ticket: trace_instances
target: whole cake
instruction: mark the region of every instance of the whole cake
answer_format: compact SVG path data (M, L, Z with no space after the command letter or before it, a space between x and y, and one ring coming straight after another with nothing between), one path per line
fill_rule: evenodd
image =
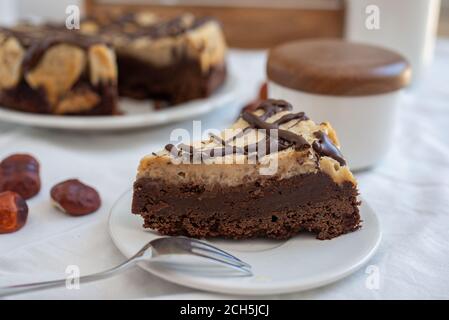
M101 39L90 37L85 37L79 34L52 31L24 25L11 29L0 28L0 106L27 112L66 115L100 115L115 114L117 110L117 70L114 50Z
M68 30L64 26L52 24L34 25L23 24L12 28L0 28L0 106L28 112L67 115L104 115L117 114L117 99L118 95L139 99L152 99L165 102L171 105L209 96L224 82L226 75L225 59L226 45L220 24L215 19L184 14L173 18L162 18L149 13L118 15L107 14L83 20L79 30Z
M303 113L293 113L290 103L280 100L266 100L261 102L255 111L244 111L234 125L219 135L211 135L209 139L190 144L168 145L161 151L145 157L141 160L134 188L132 212L142 216L145 228L150 228L166 235L185 235L195 237L224 237L236 239L258 237L285 239L304 231L315 233L318 239L329 239L360 228L358 193L355 180L340 151L337 136L329 123L316 124Z
M81 24L81 32L90 35L97 35L113 44L116 51L119 71L119 89L120 95L140 99L152 98L167 101L171 104L175 104L198 98L203 98L208 96L212 93L224 82L226 74L225 62L226 44L220 24L215 19L206 17L196 17L191 14L185 14L172 18L163 18L148 12L143 12L115 16L110 14L87 19Z

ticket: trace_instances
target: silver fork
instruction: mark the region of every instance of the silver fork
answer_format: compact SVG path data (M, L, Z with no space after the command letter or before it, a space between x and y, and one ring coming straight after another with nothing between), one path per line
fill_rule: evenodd
M88 283L114 276L139 262L148 261L152 258L164 255L177 254L191 254L215 261L223 265L234 269L246 276L251 276L252 274L250 265L234 256L218 248L204 242L198 240L185 237L163 237L153 240L148 243L133 256L121 264L115 267L102 272L84 276L79 278L80 283ZM50 281L16 285L4 287L0 287L0 297L29 292L53 288L63 286L67 283L65 279Z

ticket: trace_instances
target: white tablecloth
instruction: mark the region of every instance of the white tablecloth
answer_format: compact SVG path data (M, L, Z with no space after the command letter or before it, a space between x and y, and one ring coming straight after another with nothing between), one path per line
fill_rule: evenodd
M401 106L394 146L387 158L373 170L357 174L362 195L380 216L383 232L383 240L378 251L369 263L379 273L379 287L366 286L369 276L365 267L339 282L314 290L272 298L342 299L413 298L449 298L449 56L449 40L439 40L435 58L428 76L421 85L408 92ZM67 265L79 265L82 274L99 271L121 262L124 258L114 246L109 236L107 222L110 209L119 196L131 187L140 156L163 147L172 129L177 127L192 128L192 120L168 126L131 132L95 133L65 132L21 127L0 122L0 159L12 153L23 152L34 154L40 160L43 185L40 194L29 202L30 210L28 225L15 234L0 235L0 285L65 277ZM80 290L59 289L18 296L22 298L92 299L179 298L215 298L223 296L203 293L166 282L138 268L136 268L114 278L95 283L82 285ZM52 208L48 200L50 187L63 179L75 177L96 187L102 195L103 205L100 211L88 216L77 218L68 217ZM265 53L234 51L230 55L231 70L239 76L242 88L248 96L253 95L264 76ZM240 107L235 105L202 117L203 128L225 128L235 119Z

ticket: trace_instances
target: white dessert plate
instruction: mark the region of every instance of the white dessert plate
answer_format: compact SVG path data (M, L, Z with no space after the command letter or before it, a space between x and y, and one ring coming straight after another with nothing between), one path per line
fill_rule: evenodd
M264 295L297 292L325 285L338 280L354 272L366 263L375 252L381 240L381 231L378 218L373 210L363 200L360 212L363 222L363 226L360 230L329 240L322 241L309 234L303 234L286 241L260 240L209 240L210 243L235 255L251 265L254 275L250 277L244 276L204 260L188 256L157 259L149 263L143 263L138 266L163 279L181 285L202 290L237 295ZM109 228L110 234L116 246L126 257L130 257L138 251L144 244L160 236L155 232L143 229L141 217L130 213L132 194L130 190L118 200L112 209L109 220Z
M63 116L35 114L15 111L0 107L0 120L7 122L23 125L38 127L57 129L78 130L91 130L95 131L108 130L118 130L150 127L179 121L188 119L205 114L211 111L228 105L236 101L239 97L236 77L228 75L227 79L221 88L208 98L195 100L160 110L154 110L154 104L150 100L142 101L138 101L130 99L121 99L119 103L119 109L125 114L117 116Z

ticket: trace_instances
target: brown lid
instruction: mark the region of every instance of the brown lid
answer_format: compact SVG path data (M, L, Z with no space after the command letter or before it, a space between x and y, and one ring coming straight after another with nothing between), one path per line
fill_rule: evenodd
M267 75L270 80L286 87L311 93L342 96L355 96L379 94L397 90L408 85L411 77L411 69L406 59L401 55L389 50L374 46L338 40L310 40L290 42L276 47L270 50L267 67Z

